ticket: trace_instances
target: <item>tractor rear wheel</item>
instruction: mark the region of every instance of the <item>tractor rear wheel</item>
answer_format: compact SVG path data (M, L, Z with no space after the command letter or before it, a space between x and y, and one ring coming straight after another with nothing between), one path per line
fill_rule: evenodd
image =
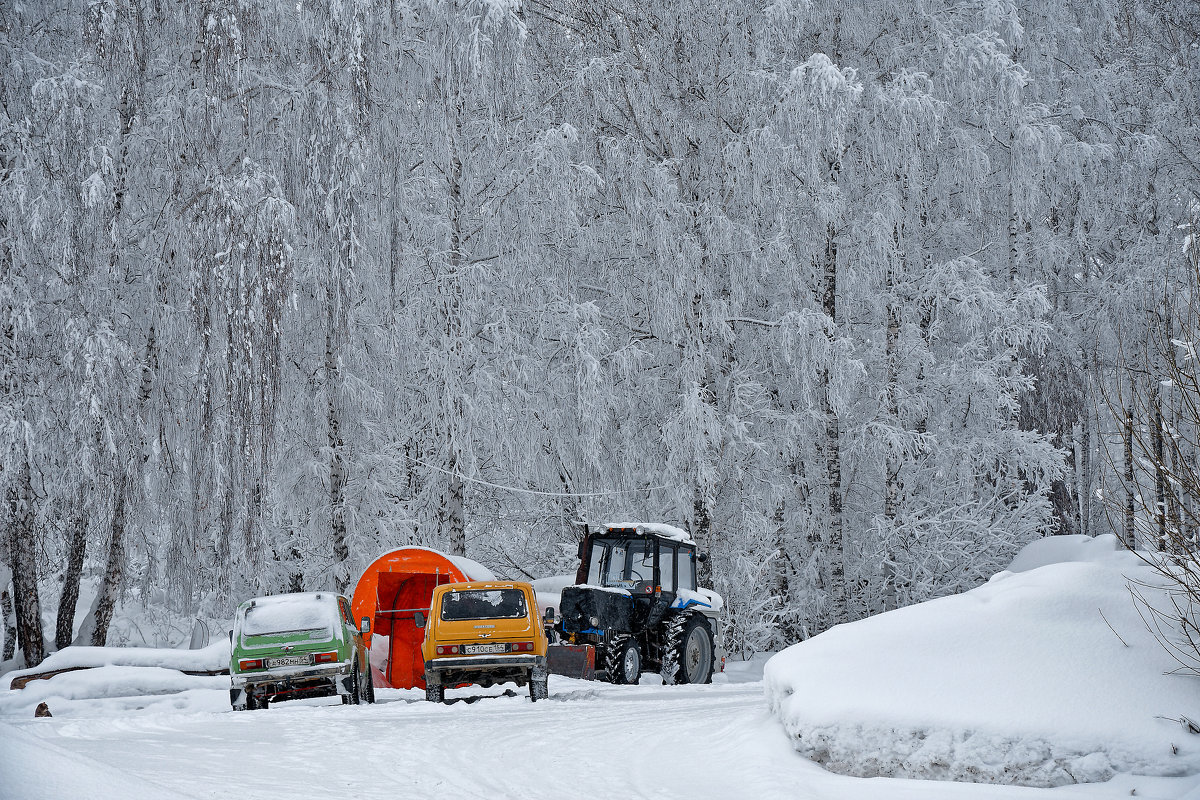
M715 650L714 639L709 622L702 614L694 613L688 617L683 627L678 646L678 670L675 677L677 683L704 684L711 683L714 666L714 654Z

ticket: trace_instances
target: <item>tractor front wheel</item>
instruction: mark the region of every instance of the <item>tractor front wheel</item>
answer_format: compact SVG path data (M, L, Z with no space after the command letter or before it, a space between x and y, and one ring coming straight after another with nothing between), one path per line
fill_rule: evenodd
M637 684L640 678L641 666L641 653L636 639L629 637L616 641L609 649L606 667L610 683L617 684Z

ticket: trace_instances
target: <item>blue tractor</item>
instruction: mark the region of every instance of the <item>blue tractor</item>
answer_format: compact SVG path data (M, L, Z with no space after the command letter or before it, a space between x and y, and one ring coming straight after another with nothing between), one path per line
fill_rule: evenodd
M549 652L550 671L574 677L601 679L620 684L636 684L644 672L658 672L666 684L711 682L714 670L724 667L715 645L720 629L723 602L719 594L697 586L697 565L706 559L686 532L667 524L615 524L586 530L579 549L580 564L574 585L566 586L561 593L559 618L553 627L559 641Z

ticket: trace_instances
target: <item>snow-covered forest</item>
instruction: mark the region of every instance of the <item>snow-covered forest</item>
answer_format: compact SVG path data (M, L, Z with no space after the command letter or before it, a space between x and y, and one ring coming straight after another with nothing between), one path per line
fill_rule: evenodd
M1161 344L1178 337L1177 295L1200 260L1200 15L1193 0L1041 0L887 4L831 0L415 0L411 3L115 0L0 3L0 522L27 662L71 642L75 614L88 615L82 642L103 644L116 598L219 619L257 593L347 587L381 550L412 543L467 555L514 579L573 571L580 524L643 518L682 525L711 556L701 581L726 596L730 652L778 648L846 621L979 585L1028 542L1047 533L1108 533L1152 550L1174 520L1191 519L1165 493L1164 465L1194 464L1187 401L1167 383ZM40 601L58 605L58 627L42 642ZM98 585L95 607L75 609L81 579Z

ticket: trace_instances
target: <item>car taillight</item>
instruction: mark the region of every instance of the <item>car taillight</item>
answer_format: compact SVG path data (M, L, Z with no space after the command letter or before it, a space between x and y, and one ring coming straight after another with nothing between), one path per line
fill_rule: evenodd
M243 671L260 669L264 668L264 659L243 659L239 660L239 669Z
M534 649L534 642L516 642L511 644L511 652L532 652Z
M457 654L461 651L459 645L451 645L449 646L438 646L436 649L437 654L442 655L453 654Z
M319 653L314 656L314 664L331 663L338 660L338 652L333 652Z

